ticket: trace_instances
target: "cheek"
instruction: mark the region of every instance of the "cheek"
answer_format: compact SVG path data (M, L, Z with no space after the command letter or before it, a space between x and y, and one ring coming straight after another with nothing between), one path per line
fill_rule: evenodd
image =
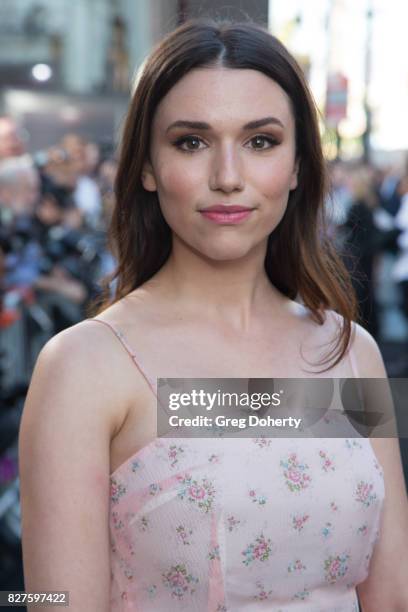
M176 160L174 158L157 165L156 172L157 194L159 199L160 207L163 215L170 228L177 233L182 232L182 228L187 218L192 218L194 215L194 205L198 198L198 194L203 181L202 170L192 163L187 164L181 160Z
M262 195L269 200L286 202L293 180L293 162L281 163L269 163L268 162L255 164L251 171L251 177L253 184Z
M159 197L162 205L166 207L166 201L176 199L180 204L184 201L192 202L192 197L197 194L197 190L203 183L203 170L200 165L189 160L185 161L172 158L157 165L156 177Z

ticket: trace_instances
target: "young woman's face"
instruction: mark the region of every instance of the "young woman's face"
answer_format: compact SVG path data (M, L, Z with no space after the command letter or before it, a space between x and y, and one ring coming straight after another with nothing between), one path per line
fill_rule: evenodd
M280 86L260 71L217 68L194 69L180 80L161 101L153 118L150 154L151 163L146 162L142 179L144 188L150 191L157 191L162 212L173 233L173 246L180 242L196 252L213 260L229 260L243 257L255 249L266 249L267 238L280 222L286 209L289 192L297 187L297 168L295 150L295 126L289 98Z

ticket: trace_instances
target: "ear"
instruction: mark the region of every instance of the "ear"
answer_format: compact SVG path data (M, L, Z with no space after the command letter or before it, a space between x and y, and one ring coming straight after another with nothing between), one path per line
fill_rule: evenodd
M298 158L296 160L293 171L290 184L290 190L293 190L297 188L298 184L299 163L299 162Z
M157 191L157 186L152 165L149 161L146 161L143 166L141 179L144 189L151 192Z

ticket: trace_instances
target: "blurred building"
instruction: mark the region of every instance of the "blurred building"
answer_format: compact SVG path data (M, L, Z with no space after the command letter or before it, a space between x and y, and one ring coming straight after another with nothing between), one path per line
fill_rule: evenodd
M272 32L282 39L292 52L305 61L309 67L310 84L319 107L324 114L327 97L327 83L332 75L341 75L348 83L346 116L338 123L338 131L342 141L342 155L347 158L360 157L364 152L364 145L368 143L374 160L382 164L397 162L403 164L408 144L408 126L405 117L408 100L408 56L405 49L406 27L408 16L408 3L401 0L316 0L309 2L298 0L270 0L269 25ZM337 152L328 150L328 154Z
M0 100L0 108L24 118L24 124L31 136L30 149L42 147L46 138L44 123L48 123L50 138L54 139L58 132L72 130L86 131L91 138L98 133L103 140L111 137L119 130L128 99L132 79L138 67L152 47L164 34L189 17L210 16L240 20L249 18L270 28L298 58L309 80L315 97L324 114L327 101L328 81L347 82L347 92L331 92L331 104L336 95L343 96L347 107L336 128L336 133L342 142L342 154L347 157L361 156L367 143L373 148L378 159L389 158L408 147L408 133L405 112L408 102L408 60L403 51L408 4L400 0L314 0L310 3L299 0L232 0L222 3L217 0L0 0L0 83L4 92Z
M96 140L102 141L114 138L120 127L127 104L133 75L154 44L167 32L189 17L212 16L242 19L249 17L266 26L268 19L268 0L236 0L223 7L215 0L0 0L0 81L2 92L0 99L0 111L12 114L20 119L30 140L27 147L34 151L56 141L65 131L79 131Z

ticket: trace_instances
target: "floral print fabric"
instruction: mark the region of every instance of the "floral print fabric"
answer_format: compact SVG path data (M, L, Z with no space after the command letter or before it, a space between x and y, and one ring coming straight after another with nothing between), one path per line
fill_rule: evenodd
M197 439L156 439L111 474L110 521L111 547L111 612L133 611L148 612L230 612L267 610L271 612L359 612L355 587L366 578L378 531L384 495L383 475L369 440L361 438L317 438L313 439L235 438Z

